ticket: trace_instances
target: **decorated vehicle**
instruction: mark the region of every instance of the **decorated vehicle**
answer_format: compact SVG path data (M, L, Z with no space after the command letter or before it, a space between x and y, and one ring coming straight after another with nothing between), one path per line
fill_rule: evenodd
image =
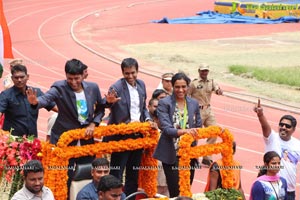
M169 199L165 197L156 198L157 180L157 160L151 157L158 141L159 134L157 130L151 128L149 123L132 122L127 124L100 126L95 129L94 138L100 138L104 136L116 134L130 134L137 131L143 134L143 138L133 139L129 139L122 141L98 142L94 144L84 146L68 146L73 140L84 139L88 139L85 135L85 129L76 129L64 132L56 146L47 142L41 142L38 138L13 137L7 132L0 132L0 153L1 157L0 170L1 189L0 194L0 200L10 199L14 193L22 187L22 167L28 160L35 159L41 160L45 171L44 177L45 185L53 191L56 200L65 200L67 196L67 179L68 159L88 155L95 155L100 156L111 153L143 148L144 152L141 165L141 169L147 169L139 171L139 185L150 198L163 199ZM233 185L233 173L230 166L233 166L232 148L233 136L227 129L215 126L198 129L197 139L202 139L210 137L220 137L222 142L215 144L209 144L192 147L190 146L194 139L191 135L184 135L179 142L180 148L179 152L180 157L179 164L179 188L181 196L187 196L197 200L214 199L209 196L215 196L230 200L238 200L242 198L238 191L231 189ZM189 179L190 175L190 170L185 170L189 167L190 159L212 154L216 154L221 153L224 165L229 167L224 172L226 175L223 182L224 189L197 195L192 193ZM223 195L229 195L231 198Z

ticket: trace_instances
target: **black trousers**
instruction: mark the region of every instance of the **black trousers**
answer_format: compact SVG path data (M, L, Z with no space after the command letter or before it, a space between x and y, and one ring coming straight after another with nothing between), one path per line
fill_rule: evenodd
M176 197L179 196L179 172L178 170L179 158L177 158L175 163L171 165L170 164L162 163L164 172L166 177L167 184L170 196L170 198ZM198 161L196 159L192 159L190 163L190 184L192 184L194 178L195 170L195 169L198 165L197 166Z
M110 162L111 167L110 174L113 175L122 181L123 177L123 173L126 166L125 183L124 188L124 192L127 196L137 191L138 185L138 177L139 169L141 161L143 149L139 149L137 150L121 152L115 152L111 154L111 164ZM129 199L131 200L135 200L135 196Z
M287 192L287 200L295 200L296 195L295 197L295 191L291 191L293 192Z

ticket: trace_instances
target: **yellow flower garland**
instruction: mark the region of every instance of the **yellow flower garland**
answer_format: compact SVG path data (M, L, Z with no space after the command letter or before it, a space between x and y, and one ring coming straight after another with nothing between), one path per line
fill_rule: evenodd
M190 181L188 181L190 176L190 170L184 170L189 167L190 159L195 158L201 157L207 155L221 153L224 166L233 166L233 158L232 156L233 152L232 145L233 139L233 135L226 129L224 130L219 127L215 126L210 126L212 127L198 129L198 134L196 138L197 140L212 137L217 137L217 136L221 137L223 141L222 143L210 144L193 147L190 146L194 139L189 135L183 135L180 140L179 147L178 155L180 156L179 161L179 169L184 169L179 171L179 186L181 196L187 196L191 197L192 195L190 188ZM230 170L225 170L226 175L222 181L222 185L226 188L231 188L233 185L233 172Z
M137 132L143 134L144 138L134 139L130 139L118 141L113 141L106 143L101 142L89 145L81 146L68 146L73 140L84 139L88 139L85 135L85 129L77 129L68 131L62 134L56 146L47 143L43 143L43 164L45 168L45 184L53 191L56 200L65 200L67 196L67 189L66 185L67 179L67 172L68 160L71 158L75 158L90 155L110 153L144 148L147 153L143 155L141 169L147 169L145 170L140 170L139 186L143 188L148 195L148 196L153 197L156 193L157 161L151 157L158 141L158 131L151 128L149 123L144 123L134 122L134 123L114 125L96 127L94 133L94 138L99 138L106 136L120 134L129 134Z

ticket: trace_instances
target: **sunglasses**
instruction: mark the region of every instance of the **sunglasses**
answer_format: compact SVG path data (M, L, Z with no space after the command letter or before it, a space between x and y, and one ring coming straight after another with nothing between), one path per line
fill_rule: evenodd
M289 129L292 128L292 125L284 123L279 123L279 126L282 127L284 126Z

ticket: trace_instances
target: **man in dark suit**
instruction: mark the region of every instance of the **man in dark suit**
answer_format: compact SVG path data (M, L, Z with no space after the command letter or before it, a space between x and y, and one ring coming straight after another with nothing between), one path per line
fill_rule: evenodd
M56 81L51 87L49 91L42 96L36 97L36 91L32 89L27 90L28 101L34 106L41 108L50 103L48 102L55 102L59 110L57 118L51 131L50 143L56 144L62 134L66 131L79 128L86 128L85 135L91 138L87 140L74 141L69 145L85 145L94 143L93 134L95 127L99 125L104 115L105 108L110 105L106 102L114 103L116 100L115 94L109 93L106 99L102 99L98 85L96 83L83 81L84 64L80 61L76 59L73 59L66 62L65 66L66 80ZM68 188L69 188L74 171L71 170L75 163L80 164L93 162L94 156L87 156L74 159L70 159L69 163L68 180Z
M147 99L145 83L141 80L137 79L138 69L138 64L136 60L132 58L127 58L122 61L121 66L123 77L112 85L110 88L110 91L114 91L120 99L117 103L114 103L111 107L111 112L109 116L108 124L115 124L135 122L143 122L147 121L151 119L146 106L146 97ZM122 180L124 170L126 166L125 186L124 191L127 196L137 191L138 185L138 168L140 164L142 153L142 149L130 151L120 152L116 152L112 153L111 158L111 164L114 168L118 168L118 170L111 170L109 173ZM129 135L120 135L108 136L104 138L104 142L124 140L130 138L136 139L143 136L139 133L133 133Z

